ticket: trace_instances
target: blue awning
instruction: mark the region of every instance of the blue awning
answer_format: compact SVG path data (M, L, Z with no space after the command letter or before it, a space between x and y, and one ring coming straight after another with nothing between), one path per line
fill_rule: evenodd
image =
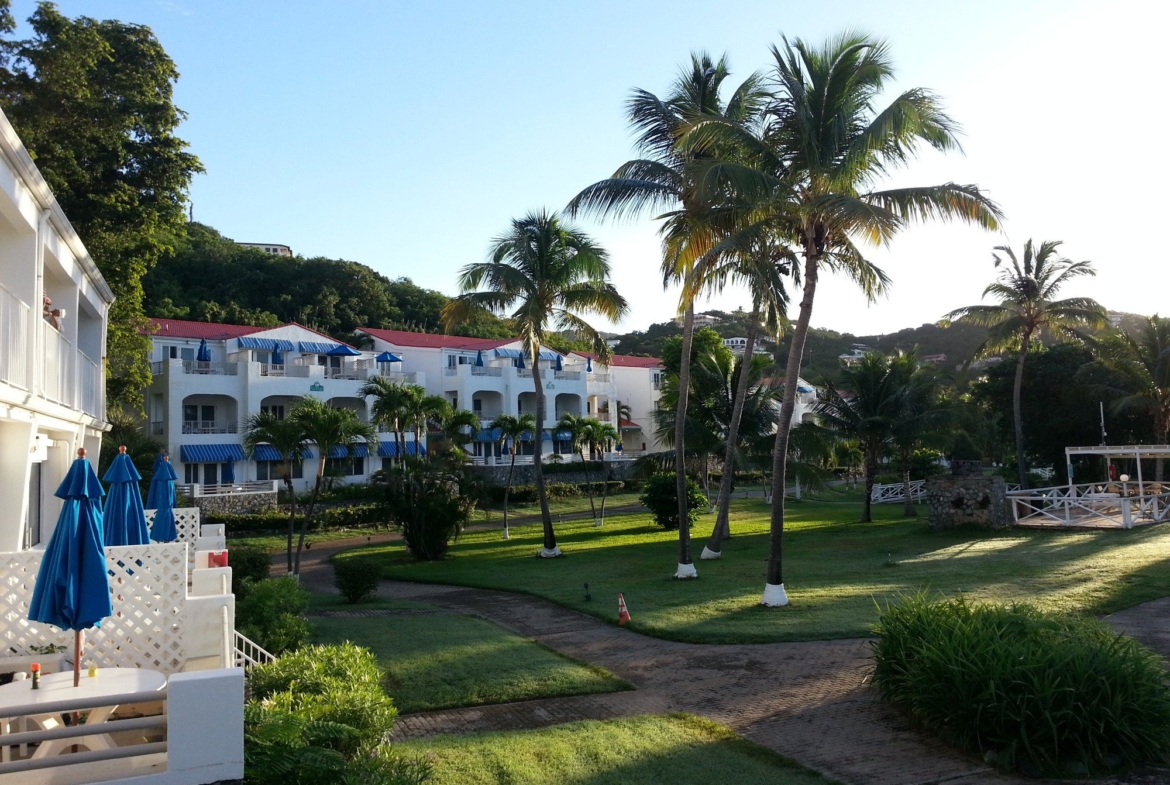
M504 348L498 348L494 350L495 356L515 359L519 359L525 355L521 350ZM558 357L562 357L558 353L545 350L541 350L539 357L543 360L555 362Z
M253 451L253 460L258 461L281 461L282 459L279 452L271 445L263 444L255 447ZM310 459L314 456L310 450L305 450L302 457L305 459Z
M361 356L361 352L347 345L342 344L338 344L326 353L330 356L352 357Z
M259 338L251 336L245 336L237 338L239 347L244 349L265 350L271 351L278 348L284 351L293 351L296 347L291 341L280 339L275 339Z
M303 341L299 342L299 352L314 354L325 354L341 344L336 343L316 342Z
M383 441L379 443L378 454L381 457L397 457L398 453L397 445L392 441ZM420 445L418 450L416 450L416 444L412 441L406 441L404 445L405 451L407 455L416 455L420 449L422 454L426 456L427 450L425 445Z
M477 440L483 442L494 442L499 440L501 435L501 428L494 428L492 429L481 429L478 433Z
M362 457L368 457L369 453L368 447L364 442L353 445L352 454L349 449L343 446L335 446L330 449L329 458Z
M402 358L388 351L384 351L375 358L376 362L382 363L387 362L402 362Z
M237 444L199 444L197 445L180 445L180 460L184 463L220 463L247 460L241 445Z

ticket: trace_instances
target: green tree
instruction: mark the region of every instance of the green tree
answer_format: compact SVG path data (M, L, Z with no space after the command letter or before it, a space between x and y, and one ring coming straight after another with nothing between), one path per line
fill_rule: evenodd
M373 398L370 408L371 414L371 422L392 432L394 436L397 460L401 462L406 454L405 427L409 417L407 407L410 401L425 395L425 390L413 385L407 385L379 376L370 378L359 390L359 395L364 398Z
M439 412L436 420L441 436L443 449L462 461L466 456L466 446L478 437L481 423L480 417L474 412L464 409L455 409L444 401L444 406Z
M192 177L203 167L174 133L186 115L173 104L172 91L179 72L151 30L145 26L62 15L53 3L40 2L30 18L31 39L15 40L9 0L0 0L0 33L10 36L1 43L0 97L6 113L117 298L110 309L107 339L108 394L111 402L141 408L141 390L151 382L141 279L184 229L186 193Z
M730 150L734 153L705 167L705 180L711 192L707 198L722 199L726 193L740 227L723 243L742 246L757 236L772 236L791 242L803 261L801 273L802 297L791 336L784 379L785 392L773 452L773 496L769 559L763 605L776 606L788 604L783 582L784 487L797 384L821 271L837 271L851 278L871 300L886 288L888 278L865 258L852 238L885 243L914 219L953 218L995 229L1000 210L974 186L953 184L887 189L874 188L889 170L908 163L923 144L944 152L958 149L957 127L932 92L913 87L880 109L877 100L894 76L887 44L863 35L844 33L817 47L797 39L772 48L771 101L759 123L745 124L709 116L693 124L681 144Z
M244 435L244 446L251 457L260 445L269 445L280 455L280 470L289 500L289 521L286 552L288 573L294 573L293 550L296 510L296 495L292 480L292 466L304 460L306 433L300 422L295 419L282 419L270 412L261 412L249 416L245 424Z
M749 76L725 103L721 96L722 85L729 75L726 57L714 62L706 53L692 54L689 66L682 68L668 97L664 100L645 90L636 89L627 104L628 121L637 134L636 146L643 157L624 163L611 177L587 187L569 203L569 213L590 212L617 218L649 210L661 221L663 283L682 283L680 310L683 316L679 389L674 440L676 484L680 519L686 517L687 481L685 471L686 440L684 430L689 399L691 348L693 338L695 286L692 277L695 264L717 243L720 215L702 194L700 162L710 157L710 151L697 146L682 148L677 144L689 125L704 117L720 117L734 123L750 122L765 100L756 74ZM697 577L691 553L689 526L679 527L678 578Z
M512 485L516 456L523 441L531 441L539 431L536 425L536 419L530 412L517 416L505 414L498 415L490 424L490 429L498 429L500 433L499 438L501 445L506 447L508 442L511 441L509 469L506 481L503 516L504 531L503 538L506 540L510 538L508 524L509 498Z
M995 247L1006 256L993 255L995 267L1005 266L998 279L984 290L983 297L991 295L999 300L998 304L969 306L952 311L944 319L981 325L989 329L988 337L975 353L977 358L1013 352L1016 356L1013 402L1013 420L1018 470L1022 488L1029 487L1021 401L1025 361L1032 346L1045 333L1055 338L1081 342L1085 337L1081 330L1103 326L1108 319L1104 308L1092 299L1083 297L1055 299L1060 289L1073 278L1096 275L1090 261L1074 262L1057 254L1061 241L1044 241L1037 247L1030 239L1025 243L1022 264L1009 246Z
M545 426L546 400L541 377L540 354L549 330L573 330L581 338L589 341L602 362L609 360L610 350L602 335L586 321L583 314L595 314L617 322L627 311L627 303L608 280L610 269L606 252L585 234L559 220L556 215L541 211L513 221L510 231L495 240L487 261L468 265L461 271L460 286L463 293L444 309L444 320L455 325L483 311L500 312L509 309L531 370L536 400L537 444L534 454L535 475L544 531L543 558L560 556L553 530L542 468L540 436Z
M580 456L586 479L586 487L595 526L600 526L595 503L590 466L592 449L598 442L595 428L601 424L598 420L566 413L561 416L556 425L556 431L569 434L571 443Z
M353 410L331 408L326 402L312 396L303 396L290 412L288 419L303 431L304 441L313 443L317 450L318 463L312 496L302 521L293 567L293 574L299 575L300 558L309 524L312 518L326 472L327 461L335 450L344 450L347 455L352 457L356 446L361 443L373 444L377 441L376 430L368 424L361 422Z
M612 424L596 420L588 432L589 443L588 448L591 453L603 453L611 450L614 443L620 441L621 437L620 432ZM609 487L609 468L602 454L602 471L603 475L601 480L602 492L599 514L597 519L598 525L604 525L606 505ZM619 401L617 407L620 411L621 405Z
M891 370L902 377L902 404L895 416L892 425L892 445L899 459L903 476L904 516L917 517L917 510L913 502L911 488L911 472L915 451L925 447L941 447L950 441L951 410L942 397L938 376L933 368L921 364L914 352L896 354L891 360Z

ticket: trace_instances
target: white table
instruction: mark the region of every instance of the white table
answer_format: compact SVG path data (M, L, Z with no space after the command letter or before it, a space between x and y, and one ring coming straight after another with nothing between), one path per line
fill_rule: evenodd
M38 690L33 690L31 678L0 686L0 743L3 736L11 732L11 724L15 720L26 728L30 724L41 730L61 727L60 714L27 714L19 718L5 716L5 712L12 707L27 709L73 699L93 699L95 707L89 710L85 725L98 725L106 722L118 707L116 703L101 705L101 699L140 693L162 691L167 683L167 677L162 673L150 670L133 668L98 668L95 676L90 678L84 670L78 686L74 687L72 670L41 676ZM84 746L90 750L104 750L116 746L109 735L100 733L95 735L42 742L32 757L39 758L58 753L74 745ZM8 760L9 750L7 744L0 749L0 759Z

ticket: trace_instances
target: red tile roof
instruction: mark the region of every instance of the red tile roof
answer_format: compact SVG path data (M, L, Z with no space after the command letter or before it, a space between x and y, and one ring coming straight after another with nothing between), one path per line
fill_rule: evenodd
M370 328L359 328L359 330L376 338L398 346L425 348L445 348L474 350L495 348L512 342L516 339L489 339L405 331Z
M224 340L263 331L271 328L192 321L185 320L150 318L152 327L147 333L154 336L193 339Z
M609 364L610 367L630 367L653 368L662 366L662 361L658 358L627 355L612 355ZM573 352L573 354L591 358L595 361L600 362L596 354L588 352Z
M619 427L622 429L640 429L640 426L636 423L627 419L623 418L619 420Z

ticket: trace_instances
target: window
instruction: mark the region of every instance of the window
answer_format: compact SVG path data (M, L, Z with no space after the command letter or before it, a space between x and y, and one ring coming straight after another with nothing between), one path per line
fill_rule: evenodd
M458 365L466 365L471 364L474 362L473 358L466 356L458 356Z
M215 405L203 405L201 408L202 420L206 422L214 422L216 418L215 413Z
M327 459L326 472L342 476L360 476L365 474L364 457L342 457L344 458Z
M450 353L447 357L447 367L452 368L456 366L457 360L456 356Z
M187 484L199 483L199 464L184 464L184 482Z
M273 414L278 420L285 420L285 405L261 405L261 412Z
M220 466L219 464L209 463L203 465L203 484L208 485L213 485L218 484L218 478Z
M185 347L180 349L180 355L182 360L189 361L195 361L195 354L196 350L192 348Z
M283 480L282 462L278 461L257 461L257 480ZM292 479L303 479L303 462L299 461L293 461L290 466Z
M482 414L483 408L483 404L482 399L473 399L473 411L478 414Z
M196 405L183 405L183 418L184 422L194 422L199 420L198 411L199 407Z
M178 359L179 355L178 351L178 347L174 346L166 347L168 351L168 357L171 359Z

